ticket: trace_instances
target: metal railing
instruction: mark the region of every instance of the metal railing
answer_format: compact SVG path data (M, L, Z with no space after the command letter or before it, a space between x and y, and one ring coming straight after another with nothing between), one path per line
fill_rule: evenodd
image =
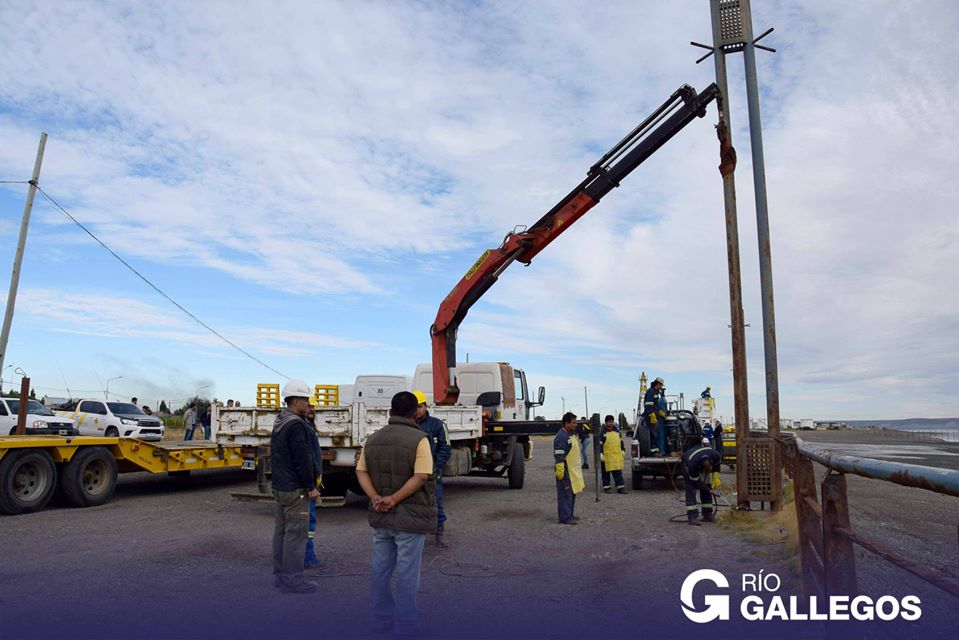
M959 597L959 582L939 568L922 566L880 545L852 529L849 514L845 474L852 474L959 497L959 471L836 454L805 442L790 433L781 436L782 460L786 473L793 479L799 536L799 548L803 583L806 594L826 597L839 594L852 595L858 592L853 548L855 544L954 596ZM817 498L813 461L829 469L821 484L821 504Z

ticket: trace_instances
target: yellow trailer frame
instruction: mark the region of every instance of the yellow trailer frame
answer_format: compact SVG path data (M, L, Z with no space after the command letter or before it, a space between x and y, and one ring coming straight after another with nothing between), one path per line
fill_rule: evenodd
M0 513L20 513L41 509L48 503L59 480L62 491L73 506L92 506L104 503L112 496L117 472L182 473L198 470L238 468L255 468L253 460L245 461L241 446L225 446L213 443L146 442L134 439L110 437L68 437L52 436L0 436Z

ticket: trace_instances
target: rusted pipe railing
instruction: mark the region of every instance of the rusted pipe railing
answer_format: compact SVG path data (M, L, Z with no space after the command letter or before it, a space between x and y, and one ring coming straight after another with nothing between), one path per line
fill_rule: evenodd
M933 567L924 567L878 544L853 530L850 524L845 474L849 473L959 497L959 471L835 454L807 443L792 435L783 435L779 440L784 468L793 480L799 537L799 547L804 589L808 595L854 594L857 587L854 557L850 548L855 544L952 595L959 597L959 584L947 574ZM829 470L821 485L822 504L817 499L813 461L820 463Z
M909 464L885 461L855 456L834 454L814 445L805 442L799 437L794 438L800 454L833 470L891 482L905 486L920 488L943 494L959 497L959 471Z

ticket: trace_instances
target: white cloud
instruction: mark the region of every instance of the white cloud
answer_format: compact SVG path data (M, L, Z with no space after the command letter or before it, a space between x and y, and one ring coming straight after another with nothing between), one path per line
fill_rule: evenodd
M38 127L51 131L41 183L123 254L164 264L217 270L271 290L358 295L363 302L398 294L393 284L410 264L432 281L457 276L434 266L437 255L468 266L479 246L493 246L516 224L530 224L578 182L593 161L684 81L701 88L712 78L710 63L695 66L689 39L708 40L708 10L699 3L530 3L426 5L416 3L204 4L5 6L0 11L3 84L0 88L0 175L16 177L32 164ZM895 389L920 390L935 413L956 412L958 302L951 295L959 261L955 147L959 146L955 31L959 14L949 2L925 2L921 10L890 1L872 5L756 3L756 30L772 25L776 56L759 53L784 412L795 416L833 411L874 411L888 417L922 409L922 402L882 408ZM669 143L526 270L514 265L463 325L460 350L518 354L635 374L642 369L728 378L728 310L721 189L712 110ZM761 317L741 58L730 56L744 289L753 397L762 395ZM60 306L53 318L91 332L146 331L162 339L206 344L209 339L188 325L136 324L150 310L134 305L117 316L95 318L89 309ZM264 353L291 354L302 348L365 349L366 343L293 333L247 334ZM79 242L63 229L47 238L60 247ZM49 225L64 222L38 204L38 219Z

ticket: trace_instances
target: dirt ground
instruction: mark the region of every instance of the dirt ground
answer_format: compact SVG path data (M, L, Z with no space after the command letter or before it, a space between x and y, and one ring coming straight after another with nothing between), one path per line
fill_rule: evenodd
M316 595L286 595L273 590L271 571L272 504L232 501L230 491L255 491L252 476L241 472L208 472L181 479L132 473L122 476L114 501L101 507L80 510L52 507L40 513L0 518L0 637L150 638L245 637L321 631L330 637L368 637L368 577L371 536L364 500L353 496L345 507L320 510L317 539L322 566L308 575L319 585ZM783 593L799 593L783 531L765 531L762 537L746 537L728 522L694 528L668 519L685 511L681 493L664 481L624 495L603 494L597 503L592 475L576 504L579 526L558 526L549 439L538 438L522 491L507 490L505 479L445 478L448 548L429 543L424 554L419 604L436 638L511 638L676 637L707 630L684 619L679 602L680 584L694 569L716 568L735 583L743 572L777 573L783 580ZM889 511L906 518L899 531L910 532L909 545L926 550L929 543L952 518L952 545L929 546L931 555L955 554L955 504L939 503L932 494L921 497L863 490L853 478L849 486L856 528L883 520ZM706 632L713 637L745 637L718 621ZM723 485L733 485L733 476L726 471ZM795 635L817 637L807 628ZM774 630L766 626L759 638Z

